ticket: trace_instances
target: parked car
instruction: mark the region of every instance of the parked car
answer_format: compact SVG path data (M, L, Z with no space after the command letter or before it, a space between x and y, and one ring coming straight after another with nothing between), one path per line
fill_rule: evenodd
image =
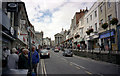
M59 48L57 46L54 50L54 52L59 52Z
M73 56L73 52L71 50L67 49L65 49L63 53L63 56L71 56L72 57Z
M50 58L50 54L49 50L45 49L44 49L40 51L40 56L41 58L45 57Z

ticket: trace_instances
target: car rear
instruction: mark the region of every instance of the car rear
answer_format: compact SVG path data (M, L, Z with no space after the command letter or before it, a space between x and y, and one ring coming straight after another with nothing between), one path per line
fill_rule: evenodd
M55 48L54 52L59 52L59 49L57 48Z

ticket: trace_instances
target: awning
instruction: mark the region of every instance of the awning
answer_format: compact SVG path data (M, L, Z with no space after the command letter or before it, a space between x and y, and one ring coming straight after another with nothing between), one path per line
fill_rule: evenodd
M8 37L8 38L12 40L17 40L8 34L2 31L2 35L4 35Z

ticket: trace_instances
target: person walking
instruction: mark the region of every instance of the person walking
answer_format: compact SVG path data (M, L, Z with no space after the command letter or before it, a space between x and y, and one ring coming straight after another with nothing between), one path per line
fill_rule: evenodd
M101 51L104 50L105 51L104 45L105 44L101 43Z
M28 49L23 49L23 50L19 57L18 66L19 69L28 69Z
M37 75L37 65L39 62L39 55L37 51L36 50L35 46L32 46L32 69L34 69L34 71ZM30 53L29 51L28 58L28 62L30 66ZM29 69L29 71L30 71L30 70Z
M8 69L17 69L18 67L18 62L19 56L15 53L17 52L16 48L13 48L12 50L12 54L8 56Z

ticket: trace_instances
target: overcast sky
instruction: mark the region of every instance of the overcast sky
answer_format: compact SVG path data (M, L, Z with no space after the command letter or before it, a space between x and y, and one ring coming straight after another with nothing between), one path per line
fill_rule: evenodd
M75 13L75 12L79 12L81 8L82 9L85 9L86 7L90 8L96 0L23 0L21 1L25 2L26 7L28 16L31 23L35 28L35 31L43 31L44 33L44 37L49 37L53 40L54 40L54 36L55 34L60 32L62 29L63 28L67 30L70 28L71 20L73 17Z

